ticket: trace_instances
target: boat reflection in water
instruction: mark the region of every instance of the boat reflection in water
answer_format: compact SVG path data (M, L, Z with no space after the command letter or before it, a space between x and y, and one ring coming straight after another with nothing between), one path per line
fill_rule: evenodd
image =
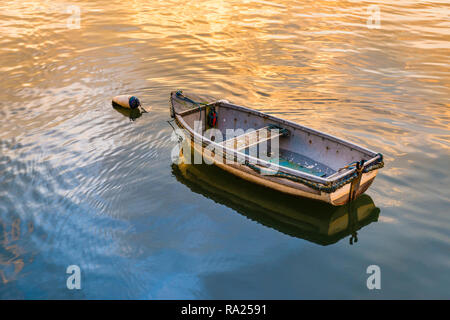
M329 245L337 242L345 237L350 236L349 242L352 244L358 241L357 231L369 224L378 220L380 210L374 204L370 196L364 194L354 201L346 205L338 207L324 203L292 196L274 191L248 182L238 178L214 166L203 164L192 165L183 163L178 165L174 164L172 168L172 172L178 181L186 185L190 190L229 207L250 219L288 235L307 240L322 245Z
M134 109L129 109L116 105L113 104L113 108L118 112L122 114L123 116L127 117L132 121L136 120L137 118L141 117L142 113L141 112L138 108Z

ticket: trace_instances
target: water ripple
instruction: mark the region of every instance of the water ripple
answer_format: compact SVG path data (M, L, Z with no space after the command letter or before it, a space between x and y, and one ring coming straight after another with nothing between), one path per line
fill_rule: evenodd
M316 271L319 264L330 274L341 274L355 288L361 287L348 271L378 261L396 287L386 288L383 297L418 297L410 286L415 283L427 296L448 297L448 283L437 275L448 269L448 213L448 161L450 146L448 6L447 1L363 1L355 2L311 1L175 1L76 1L81 11L81 29L67 28L69 3L41 0L7 0L0 3L0 72L0 182L0 298L198 298L225 297L230 283L246 297L248 293L273 292L273 297L302 297L299 287L324 297L353 297L351 292L335 289ZM380 151L386 156L386 166L369 192L381 212L378 225L366 228L360 248L337 244L324 255L322 250L307 243L278 233L236 214L235 210L196 193L177 181L171 171L170 153L174 146L168 121L168 92L177 89L202 92L313 127ZM111 96L135 93L152 111L132 121L111 107ZM85 290L76 297L64 289L66 265L79 264L86 275ZM381 28L368 28L369 4L380 8ZM272 274L288 275L277 284L267 281L268 267ZM426 282L403 275L405 265ZM315 280L297 283L299 273ZM325 256L337 262L332 265L321 260ZM366 291L358 291L358 297L368 297ZM426 271L422 261L429 261Z

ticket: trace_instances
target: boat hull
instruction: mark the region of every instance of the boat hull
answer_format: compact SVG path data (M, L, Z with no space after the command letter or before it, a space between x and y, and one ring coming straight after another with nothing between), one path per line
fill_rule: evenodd
M202 145L196 143L190 138L188 142L192 151L192 157L196 158L195 153L197 153L197 157L203 157L206 163L211 163L217 167L247 181L287 194L325 202L335 206L346 205L350 200L350 189L351 185L347 184L332 193L328 193L315 190L299 182L295 182L287 179L257 174L251 169L245 165L236 163L228 164L222 161L217 161L206 152ZM356 198L363 194L370 186L373 182L379 170L375 170L370 172L362 174L360 185L356 192ZM185 161L184 156L181 151L180 155Z

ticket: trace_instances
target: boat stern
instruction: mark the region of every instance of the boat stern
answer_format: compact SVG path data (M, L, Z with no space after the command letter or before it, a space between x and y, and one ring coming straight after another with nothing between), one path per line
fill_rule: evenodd
M351 183L347 184L333 192L329 194L328 202L333 205L338 206L343 205L347 203L351 200L355 199L361 195L370 187L374 180L378 172L378 169L366 173L362 173L361 180L358 187L355 191L354 199L351 199Z

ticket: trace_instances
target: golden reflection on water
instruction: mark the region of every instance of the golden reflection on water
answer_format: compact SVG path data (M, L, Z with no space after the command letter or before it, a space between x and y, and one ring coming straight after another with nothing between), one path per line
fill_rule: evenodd
M70 30L65 27L67 1L7 1L2 14L1 31L9 41L1 51L4 72L20 73L11 88L27 87L34 88L34 95L43 95L35 89L43 82L49 94L61 94L58 67L66 60L85 59L84 64L93 64L86 77L95 77L94 69L110 68L108 56L112 62L123 54L132 56L125 63L137 63L149 66L150 72L140 76L148 81L157 80L161 85L170 86L182 84L186 89L200 85L211 93L234 98L236 102L282 114L287 118L322 129L330 127L337 133L342 131L335 119L337 111L349 114L351 125L372 119L372 114L360 112L361 105L374 105L375 111L386 112L385 108L392 111L398 119L405 116L407 122L414 121L404 109L414 112L419 122L431 120L432 127L439 131L438 142L448 147L448 99L449 79L448 4L438 2L425 5L410 1L398 1L394 4L384 1L369 2L353 1L308 1L300 3L288 0L275 3L267 1L134 1L125 2L87 1L78 2L82 12L80 30ZM368 4L377 4L381 11L381 29L366 28ZM150 55L145 48L142 53L126 50L130 45L141 46L149 45L156 52ZM106 65L88 55L82 56L91 51L106 57ZM83 88L72 82L73 90L82 95ZM428 108L437 116L427 118ZM392 133L391 142L401 138ZM392 126L388 132L395 132L396 127ZM13 23L12 16L21 23ZM51 73L45 71L55 65ZM44 97L40 103L48 103Z
M259 109L362 144L385 154L388 163L383 173L391 179L374 191L377 206L398 207L404 205L411 191L402 177L419 167L422 173L415 181L434 181L449 168L441 164L437 172L428 173L434 159L448 158L450 146L450 80L449 3L444 1L341 1L309 0L300 2L291 0L272 1L146 1L36 1L11 0L0 3L0 89L0 139L14 145L17 141L29 147L38 146L31 153L17 152L0 144L0 151L11 161L24 161L31 166L36 166L44 159L52 159L52 146L39 150L40 143L61 134L55 145L62 146L74 154L87 153L86 146L96 142L90 150L105 152L115 146L116 140L104 138L105 132L126 130L121 123L112 123L109 106L111 97L121 93L140 92L159 120L167 119L169 92L174 89L195 90ZM0 277L5 284L21 271L24 265L19 248L14 241L20 240L20 228L15 221L3 226L2 246L8 254L0 256ZM65 11L70 4L81 8L81 29L67 29L67 20L71 15ZM368 5L378 5L381 11L381 25L379 29L367 28ZM69 156L57 154L53 165L63 165ZM443 190L434 183L426 192L441 195ZM72 143L73 136L82 143ZM398 221L391 217L383 221Z

